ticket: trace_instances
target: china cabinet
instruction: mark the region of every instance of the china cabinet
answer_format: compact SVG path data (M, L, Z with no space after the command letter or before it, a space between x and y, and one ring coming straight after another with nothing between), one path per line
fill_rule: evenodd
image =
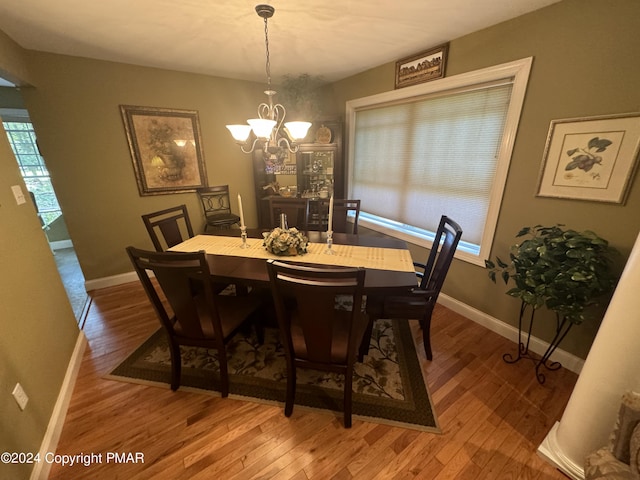
M309 218L310 228L320 229L323 223L326 224L326 212L320 211L319 200L328 198L333 194L337 198L343 198L345 181L342 145L342 123L334 121L319 121L314 123L297 153L292 153L281 162L265 160L261 150L254 151L253 157L254 177L257 205L259 228L271 228L269 210L269 196L276 195L306 198L310 199L310 214Z

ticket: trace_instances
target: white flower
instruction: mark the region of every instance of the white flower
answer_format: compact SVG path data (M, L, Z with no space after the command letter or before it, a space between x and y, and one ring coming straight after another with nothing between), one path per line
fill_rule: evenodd
M307 245L308 239L299 231L295 228L287 229L282 229L278 227L268 233L264 233L264 240L263 244L266 250L271 253L277 255L300 255L307 252Z

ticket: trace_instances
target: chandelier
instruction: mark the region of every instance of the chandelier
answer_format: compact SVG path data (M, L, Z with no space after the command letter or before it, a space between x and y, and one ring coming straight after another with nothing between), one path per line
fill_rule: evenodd
M252 153L257 147L262 149L265 161L275 161L280 164L288 154L297 152L299 148L295 141L303 140L311 126L311 122L297 121L284 123L286 111L283 105L278 103L274 104L273 96L277 93L271 87L271 77L268 32L268 19L272 17L275 11L272 6L262 4L255 7L258 16L264 19L266 59L267 90L263 91L268 97L268 103L261 103L258 108L258 118L249 119L245 125L226 125L236 142L244 153ZM250 145L249 140L252 131L256 139ZM281 129L285 134L281 133Z

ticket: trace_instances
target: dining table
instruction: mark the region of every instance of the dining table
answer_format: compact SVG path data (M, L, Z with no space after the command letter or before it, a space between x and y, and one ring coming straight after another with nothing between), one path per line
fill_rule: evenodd
M304 232L308 239L307 253L294 256L277 256L267 252L263 245L263 233L268 231L257 229L248 229L246 243L244 249L240 229L219 229L208 233L194 236L172 247L169 251L184 252L205 251L212 279L217 282L231 283L238 285L264 288L269 286L269 278L267 268L267 260L271 258L281 261L318 266L322 265L337 267L364 267L366 271L364 289L365 294L391 295L416 287L417 281L411 255L404 241L388 237L380 237L369 234L360 234L332 233L332 254L327 254L327 232L313 231Z

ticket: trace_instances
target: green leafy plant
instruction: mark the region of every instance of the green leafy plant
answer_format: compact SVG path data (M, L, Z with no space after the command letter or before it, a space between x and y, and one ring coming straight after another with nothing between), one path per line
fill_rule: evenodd
M609 246L607 241L590 231L578 232L574 230L563 230L563 225L524 227L515 237L529 237L523 242L512 246L509 254L510 262L505 262L497 256L495 262L487 259L485 263L490 279L495 283L499 275L507 285L512 280L516 285L505 293L518 298L535 309L544 306L574 324L581 324L585 319L585 308L598 304L598 297L610 292L617 281L611 270L611 254L616 251Z
M322 107L323 101L320 88L326 83L322 77L305 74L301 74L296 77L285 75L279 92L280 100L287 109L287 114L288 120L299 120L312 121L318 118L322 113Z

